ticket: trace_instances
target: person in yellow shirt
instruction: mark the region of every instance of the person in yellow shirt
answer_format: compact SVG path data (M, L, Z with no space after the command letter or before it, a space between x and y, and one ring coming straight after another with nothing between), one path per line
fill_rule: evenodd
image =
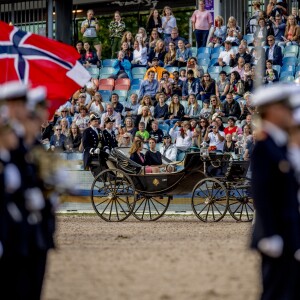
M159 81L160 81L162 77L162 73L165 71L168 71L164 68L159 66L159 62L158 58L154 57L152 60L152 67L149 68L146 72L144 78L144 80L148 79L148 74L150 71L154 71L155 75L155 79Z

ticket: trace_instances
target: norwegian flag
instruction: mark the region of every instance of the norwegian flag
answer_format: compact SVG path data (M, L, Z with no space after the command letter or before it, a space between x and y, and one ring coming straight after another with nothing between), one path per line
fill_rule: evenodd
M91 76L85 68L78 62L79 54L73 47L38 35L22 31L15 27L0 21L0 84L5 82L18 80L31 85L32 87L43 86L47 88L47 97L49 100L49 112L51 116L59 106L63 104L73 93L88 82Z

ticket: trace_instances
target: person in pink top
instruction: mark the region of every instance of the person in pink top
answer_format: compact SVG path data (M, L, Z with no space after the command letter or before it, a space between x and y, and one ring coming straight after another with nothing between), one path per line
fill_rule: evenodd
M204 0L200 0L199 3L199 9L194 11L194 12L191 18L193 30L195 34L198 49L200 47L206 47L207 39L209 34L209 30L212 25L213 25L213 21L212 16L210 12L205 10L205 2Z

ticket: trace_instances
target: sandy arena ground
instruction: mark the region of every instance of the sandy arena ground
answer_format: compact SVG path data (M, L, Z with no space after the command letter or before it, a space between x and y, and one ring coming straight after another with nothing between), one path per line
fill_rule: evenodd
M158 221L150 223L137 221L131 217L123 223L106 223L94 215L70 215L58 217L57 242L57 250L50 252L44 287L43 300L90 300L109 299L113 300L124 299L152 300L219 299L239 300L243 299L252 300L257 299L260 291L259 276L259 256L248 249L249 236L251 228L251 223L237 223L230 218L222 220L218 223L204 223L192 216L165 216Z

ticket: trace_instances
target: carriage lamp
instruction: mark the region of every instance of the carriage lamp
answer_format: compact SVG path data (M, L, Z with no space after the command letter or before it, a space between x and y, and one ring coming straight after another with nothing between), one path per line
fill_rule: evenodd
M204 141L203 141L200 146L200 156L205 159L209 157L209 155L208 144Z
M242 160L244 149L242 145L243 145L243 140L242 142L243 136L241 135L242 134L238 135L236 144L238 152L237 150L237 154L238 160Z

